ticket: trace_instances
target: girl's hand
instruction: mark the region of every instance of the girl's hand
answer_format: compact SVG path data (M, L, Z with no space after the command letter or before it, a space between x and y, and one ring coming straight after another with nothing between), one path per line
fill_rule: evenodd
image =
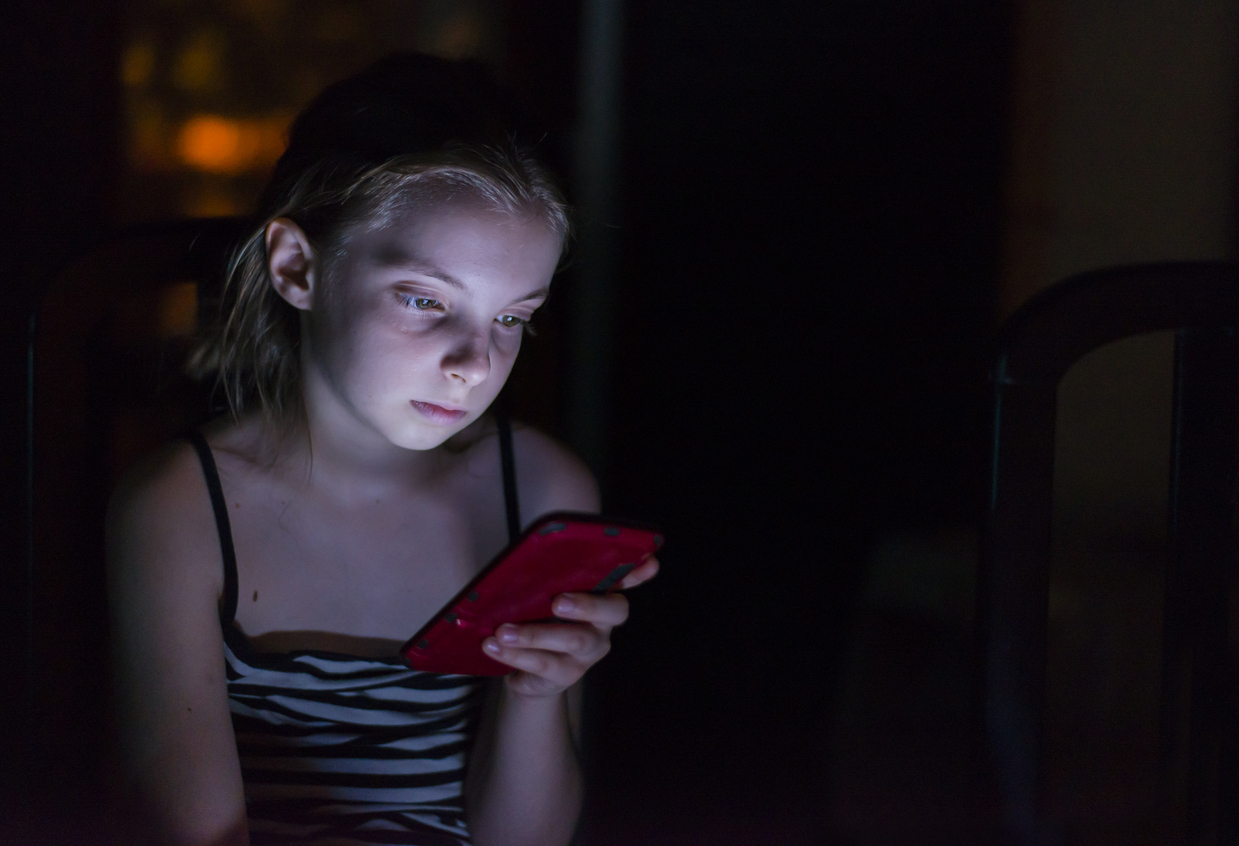
M509 688L517 694L533 697L557 696L582 678L586 671L610 651L610 631L628 618L628 599L621 594L564 593L554 597L552 608L556 617L569 622L542 624L503 624L481 646L492 659L513 667L518 671L506 677ZM620 589L635 587L656 575L659 567L657 559L651 556L620 581Z

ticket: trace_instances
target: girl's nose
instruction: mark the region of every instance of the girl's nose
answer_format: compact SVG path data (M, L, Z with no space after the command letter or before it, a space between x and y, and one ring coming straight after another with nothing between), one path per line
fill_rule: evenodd
M469 386L479 384L488 377L490 369L488 338L484 335L473 334L468 337L459 339L457 344L453 346L443 358L442 369L450 378L459 380Z

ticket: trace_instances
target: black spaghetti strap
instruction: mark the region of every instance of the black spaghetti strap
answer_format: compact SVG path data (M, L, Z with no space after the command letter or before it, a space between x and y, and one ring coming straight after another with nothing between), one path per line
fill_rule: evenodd
M236 557L226 503L216 464L209 446L201 432L194 430L186 436L197 452L207 485L218 531L224 570L224 580L223 601L220 613L222 622L231 623L235 617L238 599L238 583Z
M496 411L496 419L500 448L502 473L509 541L515 541L521 532L521 520L515 470L511 423L506 410L501 405Z

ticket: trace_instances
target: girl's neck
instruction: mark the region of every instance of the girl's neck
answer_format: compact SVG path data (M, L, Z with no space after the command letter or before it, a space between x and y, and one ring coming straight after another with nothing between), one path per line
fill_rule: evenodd
M297 424L279 437L277 461L288 470L290 477L313 489L326 492L334 499L368 501L435 486L451 468L455 456L481 435L483 420L476 421L445 444L426 450L405 449L393 444L378 433L364 429L352 421L331 420L329 415L315 415L308 407Z

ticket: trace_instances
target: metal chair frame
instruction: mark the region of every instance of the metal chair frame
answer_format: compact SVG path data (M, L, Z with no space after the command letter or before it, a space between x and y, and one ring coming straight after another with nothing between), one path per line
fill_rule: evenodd
M1239 843L1239 754L1233 667L1227 651L1229 597L1235 574L1234 516L1237 424L1239 420L1239 266L1193 261L1121 267L1077 275L1035 297L1006 323L1000 335L991 374L992 418L989 493L985 511L978 604L983 718L1010 825L1026 843L1054 843L1058 838L1044 808L1044 775L1040 765L1045 694L1055 418L1058 383L1071 365L1094 348L1134 335L1167 330L1176 331L1169 506L1171 560L1166 582L1163 660L1162 749L1183 743L1188 764L1187 842L1191 845ZM1179 668L1191 673L1187 738L1176 737L1178 721L1167 701Z

